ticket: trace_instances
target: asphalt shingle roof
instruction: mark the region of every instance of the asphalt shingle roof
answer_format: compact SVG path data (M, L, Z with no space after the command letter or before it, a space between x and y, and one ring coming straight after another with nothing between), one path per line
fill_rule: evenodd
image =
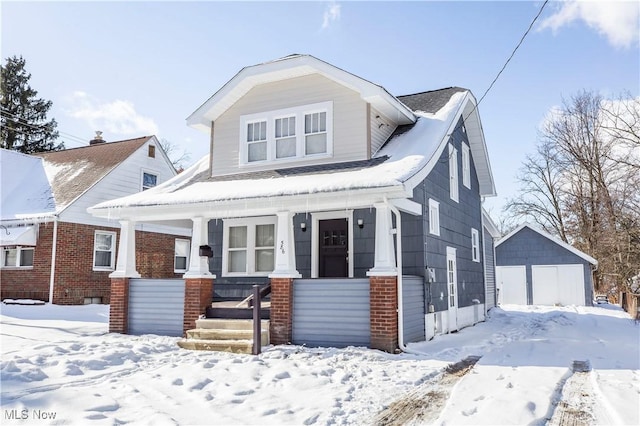
M58 208L64 208L79 196L98 182L112 170L130 156L153 136L145 136L138 138L113 142L103 143L58 151L34 154L43 158L48 165L59 169L51 183L54 195Z

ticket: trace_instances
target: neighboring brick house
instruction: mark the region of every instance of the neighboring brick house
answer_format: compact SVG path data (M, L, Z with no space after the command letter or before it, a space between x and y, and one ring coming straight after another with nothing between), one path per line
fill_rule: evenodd
M342 346L357 344L392 351L410 342L428 339L437 334L455 331L483 320L487 308L494 305L493 280L489 290L486 276L493 275L491 242L485 243L482 198L496 194L476 100L469 90L455 87L396 97L382 87L308 55L292 55L281 59L244 68L186 119L189 125L210 134L210 155L163 187L96 205L89 209L96 217L121 219L130 230L140 222L188 220L193 231L191 253L209 245L211 257L192 256L185 278L184 293L194 296L173 302L176 313L184 308L184 328L189 328L212 299L240 299L250 293L253 284L271 285L270 333L272 343ZM111 331L131 332L127 313L151 301L127 299L128 280L138 274L131 254L113 275L122 300L112 306ZM158 320L169 310L172 302L167 299L158 311ZM124 235L120 244L135 244ZM130 288L140 285L137 279Z
M92 217L85 209L95 203L135 193L154 186L175 176L176 172L154 135L128 140L107 143L98 135L89 146L39 154L31 156L5 150L0 153L2 172L2 203L0 207L0 266L1 298L51 300L57 304L110 303L110 273L114 271L120 231L119 222ZM179 268L185 268L190 236L190 230L164 225L145 224L136 229L135 236L137 249L136 260L138 270L147 277L178 277ZM176 246L181 255L176 258Z

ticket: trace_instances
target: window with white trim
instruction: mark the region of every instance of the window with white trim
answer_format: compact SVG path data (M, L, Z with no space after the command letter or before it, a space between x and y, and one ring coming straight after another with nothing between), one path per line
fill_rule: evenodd
M4 268L33 268L34 252L34 247L25 247L17 246L15 247L2 247L2 261L1 266Z
M479 238L479 232L477 229L473 228L471 230L471 240L472 256L472 260L475 262L480 262Z
M429 233L440 236L439 210L439 203L433 199L429 199Z
M146 172L143 171L142 176L142 189L143 191L153 187L157 185L157 175L152 173Z
M223 234L223 260L222 271L224 276L266 276L274 270L275 262L276 217L265 217L263 218L253 218L225 220Z
M115 251L116 233L108 231L95 231L94 238L94 245L93 268L95 270L113 270L115 267Z
M463 143L462 146L462 163L463 181L463 185L468 188L471 189L470 174L470 149L467 144Z
M189 263L190 245L190 241L185 239L175 239L174 260L174 272L178 273L182 272L186 272Z
M450 198L457 202L459 201L458 174L458 163L457 159L458 155L458 149L454 148L452 144L449 144L449 170L450 192Z
M330 101L261 113L245 115L240 117L240 165L257 164L261 162L280 162L293 161L311 156L331 156L333 151L332 130L332 113L333 103Z

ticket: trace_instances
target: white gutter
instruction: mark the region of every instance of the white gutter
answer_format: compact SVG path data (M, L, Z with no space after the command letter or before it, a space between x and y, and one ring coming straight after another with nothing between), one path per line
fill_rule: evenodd
M54 285L55 279L56 258L57 240L58 219L57 216L54 219L53 236L52 243L51 266L50 278L49 289L49 304L53 304Z

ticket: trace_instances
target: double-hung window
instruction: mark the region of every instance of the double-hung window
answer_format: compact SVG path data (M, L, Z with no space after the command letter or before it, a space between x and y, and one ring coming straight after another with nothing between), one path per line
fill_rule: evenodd
M113 270L115 267L115 249L116 233L107 231L95 231L94 238L94 251L93 270Z
M458 149L454 148L452 144L449 144L449 172L450 194L450 198L458 203L459 198L458 175Z
M259 164L265 162L280 162L293 161L310 156L331 156L333 151L332 113L333 103L330 101L261 113L240 116L240 165Z
M2 268L29 268L33 267L34 253L34 247L22 247L18 246L16 247L3 247L2 252Z
M266 276L274 270L275 254L276 217L272 218L254 218L225 220L223 239L223 276Z
M157 175L152 173L146 172L143 171L142 176L142 189L143 191L151 188L156 186L157 184Z
M472 260L475 262L480 262L479 238L479 232L477 229L473 228L471 230L471 240L472 256Z
M462 146L462 163L463 181L463 185L468 188L471 189L470 168L470 149L467 144L463 143Z
M429 232L434 235L440 235L439 211L439 203L433 199L429 199Z
M190 241L183 239L175 239L174 262L174 272L186 272L189 263L190 245Z

